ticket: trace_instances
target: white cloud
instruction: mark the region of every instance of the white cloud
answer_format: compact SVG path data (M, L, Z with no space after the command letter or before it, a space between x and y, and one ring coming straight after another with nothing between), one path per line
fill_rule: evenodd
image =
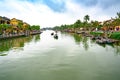
M0 6L1 13L0 14L1 16L5 16L9 18L14 18L14 17L22 20L32 25L35 24L37 24L41 26L42 27L50 27L63 24L70 24L74 23L77 19L79 19L83 20L83 18L86 14L90 15L90 18L94 20L96 19L97 20L103 20L108 19L111 17L109 16L113 17L113 15L107 16L110 15L103 12L105 11L101 8L97 6L91 7L87 8L89 7L81 6L80 4L76 3L75 3L71 0L64 0L66 5L66 11L62 12L56 12L54 11L46 5L41 3L33 3L25 1L23 2L24 1L10 0L12 1L7 2L9 1L0 2L0 5L2 5L2 7ZM60 0L56 0L59 2L60 2ZM3 8L4 6L5 8L5 9Z

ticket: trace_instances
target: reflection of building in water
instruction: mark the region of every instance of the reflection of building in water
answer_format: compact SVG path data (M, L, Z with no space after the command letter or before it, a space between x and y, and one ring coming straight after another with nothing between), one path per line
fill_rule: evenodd
M24 47L26 42L35 41L35 42L40 40L40 35L33 35L35 36L23 37L16 38L5 40L1 40L0 43L0 52L8 51L9 51L9 50L14 48L14 49L22 47ZM1 54L2 53L0 53L0 54Z
M7 51L9 51L11 48L16 47L24 47L24 43L29 42L33 39L33 36L28 36L30 37L24 37L16 38L5 40L1 40L0 43L0 52Z
M40 35L36 35L34 36L35 38L35 42L40 40Z
M74 39L76 44L81 45L82 45L82 47L86 50L90 49L91 45L92 44L96 44L96 41L92 40L91 41L89 37L82 36L81 34L77 35L79 34L69 34L72 35ZM98 44L96 45L100 46L104 48L108 48L106 47L109 46L113 48L114 48L115 52L115 53L120 55L120 42L117 42L113 44Z

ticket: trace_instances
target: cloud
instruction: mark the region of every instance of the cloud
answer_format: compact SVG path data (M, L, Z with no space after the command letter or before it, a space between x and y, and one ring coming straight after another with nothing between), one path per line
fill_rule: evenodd
M92 20L104 20L112 18L110 17L115 17L116 13L120 11L119 7L120 7L118 2L120 2L119 0L117 3L117 0L10 0L8 3L8 0L3 0L1 1L0 2L0 7L1 13L0 11L0 16L5 16L9 18L14 18L14 17L22 20L32 25L35 24L37 24L41 26L42 27L53 27L57 25L66 24L70 24L74 23L77 19L79 19L83 20L83 17L88 14ZM115 4L112 4L113 3Z
M105 9L112 7L112 6L116 7L116 5L120 5L120 0L98 0L99 4L98 2L99 6L100 6Z
M89 6L87 7L91 6L95 6L98 2L98 0L73 0L76 2L84 6Z
M65 2L64 1L56 0L43 0L43 3L50 7L52 10L59 12L63 12L65 8Z
M78 3L82 5L87 7L94 6L98 5L100 7L106 9L104 8L108 8L112 6L119 5L120 5L120 0L73 0L73 1Z

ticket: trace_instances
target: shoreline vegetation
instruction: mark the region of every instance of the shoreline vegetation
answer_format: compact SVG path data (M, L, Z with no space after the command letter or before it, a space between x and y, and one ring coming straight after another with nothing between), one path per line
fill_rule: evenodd
M102 37L104 37L109 39L113 39L117 41L120 41L120 12L117 12L117 16L114 18L112 18L108 20L101 22L94 20L96 21L91 20L90 22L90 17L89 15L85 15L83 19L83 21L79 20L78 19L75 23L71 24L65 24L60 26L56 26L53 28L51 29L55 30L58 30L64 32L72 33L81 34L88 36L92 36L97 37L95 36L99 37L97 36Z
M32 26L29 24L25 22L24 22L21 20L15 18L9 19L10 18L0 16L0 40L5 39L17 37L23 36L27 36L36 34L40 34L41 33L40 28L40 26L38 25L32 25Z

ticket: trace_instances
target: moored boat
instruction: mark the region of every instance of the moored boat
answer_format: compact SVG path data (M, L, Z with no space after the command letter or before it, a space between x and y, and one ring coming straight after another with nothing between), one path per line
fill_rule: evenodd
M96 43L103 44L111 44L115 42L114 40L110 39L106 39L102 38L104 39L98 39L97 38Z

